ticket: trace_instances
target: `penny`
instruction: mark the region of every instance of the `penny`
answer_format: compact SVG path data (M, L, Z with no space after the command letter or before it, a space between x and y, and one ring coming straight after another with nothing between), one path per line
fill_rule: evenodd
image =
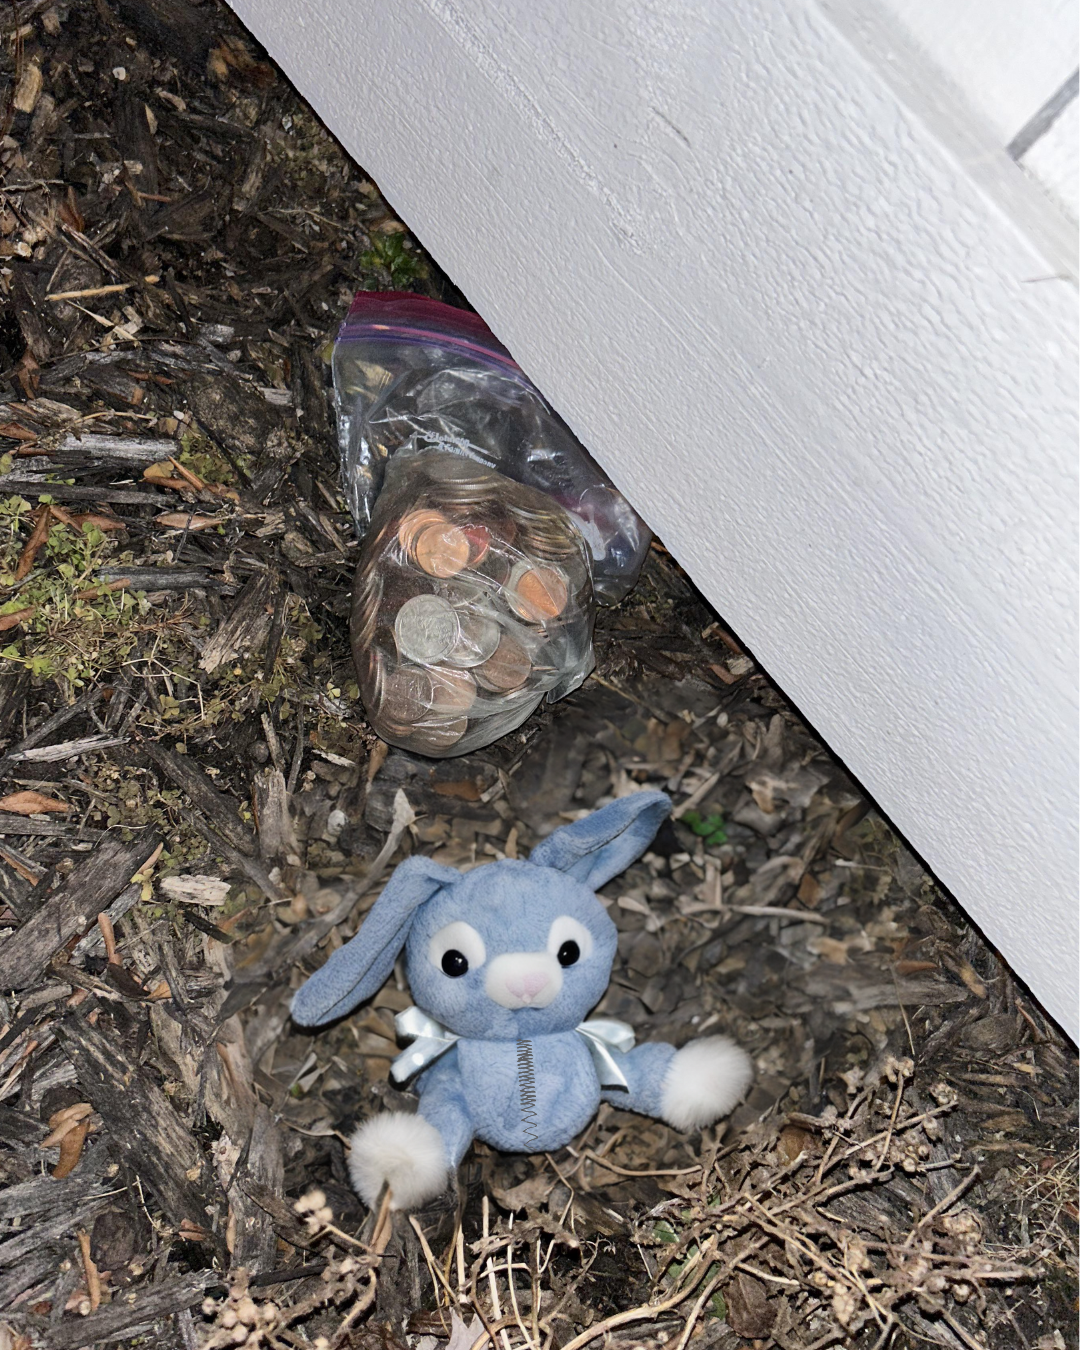
M468 719L463 716L458 718L438 719L430 719L421 727L414 730L409 738L410 748L414 747L421 753L428 751L444 751L460 741L468 726Z
M468 609L459 613L459 632L458 639L445 657L447 664L455 667L470 668L481 664L489 659L496 651L500 640L500 629L497 622L474 610Z
M394 623L394 632L399 652L409 659L425 664L438 662L450 651L457 639L459 630L458 616L450 604L442 597L422 594L407 600L398 611Z
M394 729L411 731L415 725L428 711L431 704L433 687L431 678L427 671L414 667L401 667L386 677L377 715Z
M557 617L566 607L569 593L565 574L559 569L552 566L536 566L526 562L514 567L507 585L507 602L520 617L532 622L540 622Z
M500 639L497 649L489 659L474 669L472 673L478 685L492 692L508 692L520 688L528 678L532 668L530 658L520 644L508 634L504 633Z
M486 555L489 549L491 541L491 531L483 525L469 525L462 526L462 531L469 542L470 550L468 562L470 566L474 567L480 563Z
M415 549L416 560L422 569L431 576L443 578L455 575L465 567L469 560L471 548L469 539L463 530L450 524L433 524L424 529L416 540Z
M400 522L397 533L399 542L406 553L411 555L419 534L425 529L431 526L446 523L446 515L434 509L419 509L408 512Z
M462 713L468 711L476 699L476 683L467 671L437 667L429 671L432 686L431 703L431 711L436 714Z

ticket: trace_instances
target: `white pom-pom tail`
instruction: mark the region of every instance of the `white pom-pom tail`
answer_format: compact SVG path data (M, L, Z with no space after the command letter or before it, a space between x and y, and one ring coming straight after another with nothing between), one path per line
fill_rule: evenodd
M449 1166L442 1138L434 1127L422 1116L394 1111L372 1117L357 1128L351 1139L348 1166L354 1189L371 1208L376 1204L384 1183L389 1183L392 1209L412 1209L439 1194L447 1186Z
M744 1050L726 1038L718 1036L692 1041L677 1051L666 1072L662 1088L662 1118L679 1130L693 1130L710 1124L731 1111L745 1094L753 1078L752 1061Z

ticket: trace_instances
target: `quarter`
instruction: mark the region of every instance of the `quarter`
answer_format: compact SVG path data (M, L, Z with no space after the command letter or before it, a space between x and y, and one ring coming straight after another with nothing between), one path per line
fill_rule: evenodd
M430 664L441 660L453 647L458 637L459 625L457 613L446 600L434 595L422 594L407 600L398 611L394 623L395 638L399 652L408 659L424 664Z
M459 612L459 633L457 639L445 658L447 664L454 667L470 668L481 664L493 656L498 647L500 639L500 628L496 621L472 609L467 609Z

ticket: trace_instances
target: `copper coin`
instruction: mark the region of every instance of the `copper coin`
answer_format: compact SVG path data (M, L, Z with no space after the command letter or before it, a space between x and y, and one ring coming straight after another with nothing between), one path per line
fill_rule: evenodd
M532 664L528 655L520 644L508 634L504 633L494 654L485 662L475 668L472 673L478 685L491 692L508 692L518 689L526 682L532 669Z
M377 716L395 729L406 728L410 731L430 711L433 689L432 680L427 671L414 667L400 667L385 678L382 697L377 710Z
M468 524L461 527L470 544L469 565L474 567L480 563L486 555L489 549L491 541L491 531L483 525Z
M406 553L411 555L417 539L422 531L430 526L446 523L446 515L434 509L419 509L408 512L398 526L398 539L401 546Z
M408 738L408 748L413 749L420 753L444 751L448 749L460 741L468 726L468 719L463 717L427 720L422 727L415 729Z
M432 576L443 578L455 575L467 565L471 550L470 542L463 529L449 524L433 524L424 529L417 538L415 548L416 561L425 572Z
M437 667L427 672L430 676L432 689L430 707L434 714L460 714L468 711L474 703L476 696L476 683L467 671Z
M556 567L519 563L512 571L507 586L507 602L519 616L531 622L541 622L557 617L566 608L569 592L565 574Z

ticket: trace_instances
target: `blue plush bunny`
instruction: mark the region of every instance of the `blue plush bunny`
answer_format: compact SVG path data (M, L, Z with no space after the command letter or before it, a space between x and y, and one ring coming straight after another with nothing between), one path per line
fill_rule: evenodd
M749 1085L753 1071L747 1053L722 1036L699 1039L678 1050L664 1042L634 1046L632 1028L612 1020L582 1021L607 988L617 943L617 929L594 892L642 854L671 805L663 793L642 792L621 799L553 833L533 850L529 861L503 860L464 873L416 855L398 866L355 937L306 982L293 997L292 1016L301 1025L320 1025L340 1017L377 992L405 947L409 984L418 1006L400 1015L397 1029L412 1045L395 1061L391 1075L400 1083L418 1073L419 1114L386 1113L361 1124L351 1141L350 1168L356 1190L371 1205L388 1182L395 1208L413 1208L442 1191L474 1137L506 1151L537 1152L561 1148L586 1126L603 1099L687 1130L707 1125L732 1110Z

